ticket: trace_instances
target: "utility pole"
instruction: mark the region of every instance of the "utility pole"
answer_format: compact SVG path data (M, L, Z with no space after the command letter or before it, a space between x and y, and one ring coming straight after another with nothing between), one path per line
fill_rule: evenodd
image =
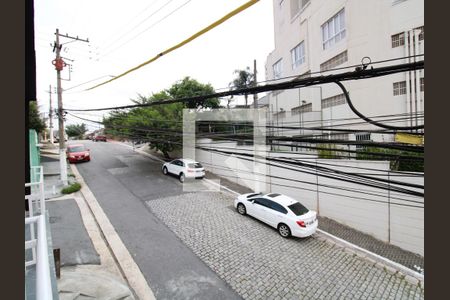
M59 35L59 29L56 29L56 41L54 46L54 50L56 53L56 57L53 63L57 72L57 87L58 109L58 117L59 139L59 144L60 166L60 174L63 185L68 185L67 174L67 166L65 148L65 141L64 118L64 113L62 99L61 76L61 72L66 64L62 59L60 53L62 46L60 43L59 38L61 36L63 37L86 42L90 42L88 39L84 40L80 39L78 37L72 37L67 34L65 35Z
M254 79L254 86L258 85L257 84L257 74L256 63L256 59L254 59L254 75L253 73ZM258 97L257 93L254 93L254 102L253 102L255 110L257 107L258 109Z
M50 143L52 144L54 143L53 130L53 113L52 104L51 93L52 93L51 89L51 85L49 85L49 127L50 139Z

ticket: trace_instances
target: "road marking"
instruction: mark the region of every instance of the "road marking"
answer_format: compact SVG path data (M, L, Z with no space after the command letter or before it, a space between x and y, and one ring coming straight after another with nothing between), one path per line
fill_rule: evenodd
M82 177L75 165L71 164L70 166L74 175L82 187L80 190L91 210L104 235L126 278L130 286L134 291L140 300L156 300L156 299L144 276L135 262L128 250L123 243L106 215Z

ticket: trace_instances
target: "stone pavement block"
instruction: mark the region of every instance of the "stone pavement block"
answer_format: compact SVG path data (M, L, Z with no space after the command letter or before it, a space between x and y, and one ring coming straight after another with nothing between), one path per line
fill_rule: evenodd
M344 300L354 298L360 286L366 287L358 294L364 299L377 298L391 291L400 291L405 286L410 288L415 287L403 279L392 280L392 275L385 271L383 265L368 264L347 250L316 238L300 239L293 238L287 239L281 238L276 230L248 216L244 217L229 207L233 204L233 197L220 193L204 193L200 194L191 194L148 201L147 205L184 243L245 299L254 299L261 295L268 299L285 299L296 297L296 299L329 299L335 295L342 295ZM397 299L409 299L407 294L400 292ZM423 299L424 293L420 291L417 298ZM211 256L211 251L221 254ZM282 274L278 278L275 274Z

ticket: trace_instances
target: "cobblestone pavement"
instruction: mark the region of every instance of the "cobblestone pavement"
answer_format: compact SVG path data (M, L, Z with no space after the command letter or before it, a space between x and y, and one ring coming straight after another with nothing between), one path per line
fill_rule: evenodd
M331 234L369 251L403 265L417 272L417 269L413 266L418 266L424 270L424 257L414 253L402 249L396 246L377 239L370 235L335 221L329 218L319 216L319 228ZM249 193L254 191L247 187L240 185L209 172L207 172L207 178L220 179L220 184L240 193Z
M331 219L324 217L319 217L319 228L327 232L365 249L401 264L413 270L417 271L413 266L418 266L424 269L424 257L414 253L404 250L399 247L381 241L367 234L363 233L348 226L339 223Z
M340 247L314 236L306 239L283 239L276 230L250 217L240 215L234 210L232 197L222 193L203 192L189 194L149 201L147 203L151 210L188 246L214 271L245 299L424 299L424 289L408 280L401 275L392 273L376 264L347 252Z

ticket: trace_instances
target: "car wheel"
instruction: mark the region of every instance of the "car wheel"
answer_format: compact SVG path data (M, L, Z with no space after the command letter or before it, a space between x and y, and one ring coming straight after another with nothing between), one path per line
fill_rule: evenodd
M163 169L163 173L164 175L168 175L168 172L167 167L164 167Z
M179 178L180 182L184 183L183 182L185 181L185 177L184 173L180 173Z
M283 224L283 223L279 225L278 228L279 233L282 237L287 238L291 236L291 232L289 227L285 224Z
M246 215L246 210L245 206L241 203L240 202L237 206L237 209L238 213L242 215Z

